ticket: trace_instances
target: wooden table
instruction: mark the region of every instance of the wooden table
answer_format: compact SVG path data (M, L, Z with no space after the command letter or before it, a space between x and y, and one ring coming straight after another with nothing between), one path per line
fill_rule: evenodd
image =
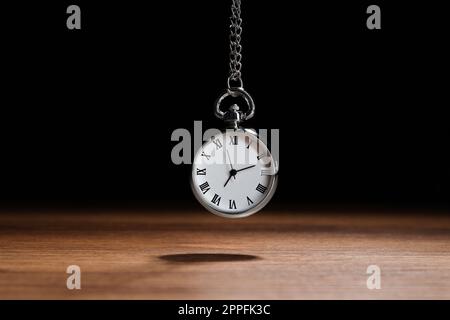
M352 213L308 212L263 212L248 218L236 220L223 219L204 212L92 212L80 213L0 213L0 299L397 299L450 299L450 217L446 215L433 215L427 212L399 215L391 212ZM77 264L81 269L81 290L68 290L66 267ZM369 290L366 285L367 277L366 270L369 265L378 265L381 270L381 289Z

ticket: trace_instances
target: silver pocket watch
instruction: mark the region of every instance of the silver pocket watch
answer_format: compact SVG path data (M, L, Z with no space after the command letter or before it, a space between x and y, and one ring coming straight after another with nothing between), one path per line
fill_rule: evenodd
M215 115L225 122L226 131L213 137L198 150L194 158L191 177L191 184L193 192L198 201L209 211L219 216L231 218L246 217L262 209L271 199L276 189L277 183L278 167L277 163L265 144L258 137L255 131L241 127L240 123L253 117L255 109L254 101L248 93L244 90L241 76L242 58L241 33L242 35L241 0L232 0L230 26L230 73L227 83L227 89L217 100L215 106ZM234 104L225 112L221 110L221 106L227 97L240 98L247 104L246 112L241 111L238 105Z

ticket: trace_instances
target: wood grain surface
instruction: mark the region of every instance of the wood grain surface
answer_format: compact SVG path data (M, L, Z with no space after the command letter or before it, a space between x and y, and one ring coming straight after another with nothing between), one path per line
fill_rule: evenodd
M4 213L0 215L0 299L6 299L427 299L450 299L450 216L426 213L402 214L376 212L355 214L316 212L281 213L265 211L245 219L231 220L217 217L205 212L156 213L142 212L26 213ZM81 269L81 290L67 290L66 284L68 265L78 265ZM374 264L381 268L381 290L368 290L366 284L368 266Z

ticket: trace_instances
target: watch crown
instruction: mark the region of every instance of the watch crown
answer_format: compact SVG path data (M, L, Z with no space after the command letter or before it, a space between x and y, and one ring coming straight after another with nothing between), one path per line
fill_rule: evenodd
M230 109L226 113L225 111L224 120L227 125L227 127L236 129L239 127L239 123L244 120L243 112L239 111L239 106L236 104L234 104L228 108Z

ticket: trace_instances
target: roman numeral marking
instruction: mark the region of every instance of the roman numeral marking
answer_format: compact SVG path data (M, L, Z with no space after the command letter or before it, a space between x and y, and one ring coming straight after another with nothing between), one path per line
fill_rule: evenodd
M261 170L261 176L265 176L272 175L272 171L270 170Z
M238 145L238 136L230 136L230 145Z
M216 146L216 150L220 149L222 146L222 144L220 140L218 139L213 140L212 141Z
M204 183L199 185L200 188L203 193L204 194L210 190L210 188L208 182L206 182Z
M229 200L229 209L237 209L236 206L235 200Z
M252 142L248 136L247 137L246 135L245 140L246 147L248 150Z
M203 156L207 158L207 160L209 160L211 156L211 155L206 154L204 151L202 151L201 156Z
M258 187L257 185L256 190L262 193L266 193L265 192L267 189L268 188L260 184L258 184Z
M257 160L259 160L265 157L267 157L267 154L262 154L257 156Z
M271 167L271 161L269 157L268 159L264 160L263 161L262 166L265 167ZM267 158L269 155L267 153L263 153L259 155L258 154L257 159L258 161L262 159Z
M202 169L196 168L197 171L196 172L197 175L206 175L206 168Z
M217 205L218 206L219 206L221 198L222 197L220 197L216 194L215 194L212 199L211 202Z
M249 207L252 203L253 205L253 202L247 195L247 200Z

